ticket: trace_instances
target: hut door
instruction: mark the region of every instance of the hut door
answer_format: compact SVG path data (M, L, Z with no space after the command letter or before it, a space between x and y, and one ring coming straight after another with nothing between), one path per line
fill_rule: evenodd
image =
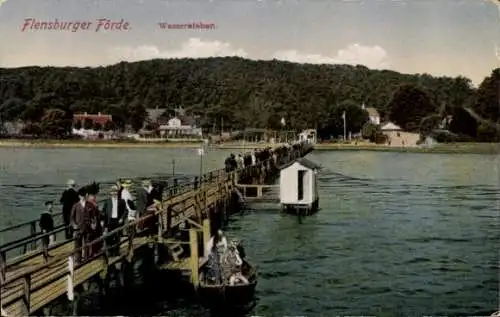
M297 199L298 201L302 201L304 198L304 179L306 175L306 171L304 170L299 170L297 176L298 174L298 178L297 185L298 183L297 194Z

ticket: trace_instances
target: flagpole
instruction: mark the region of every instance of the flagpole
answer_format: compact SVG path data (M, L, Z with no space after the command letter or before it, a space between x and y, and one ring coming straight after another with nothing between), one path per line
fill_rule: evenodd
M343 118L344 130L344 141L346 141L346 114L344 110L343 114Z
M198 153L200 157L199 175L200 189L203 185L203 164L204 148L204 144L202 143L198 151Z

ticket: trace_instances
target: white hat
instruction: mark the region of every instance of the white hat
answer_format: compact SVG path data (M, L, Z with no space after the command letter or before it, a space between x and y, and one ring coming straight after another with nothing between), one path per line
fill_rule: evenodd
M74 180L70 179L67 181L67 185L72 186L74 186L76 183Z

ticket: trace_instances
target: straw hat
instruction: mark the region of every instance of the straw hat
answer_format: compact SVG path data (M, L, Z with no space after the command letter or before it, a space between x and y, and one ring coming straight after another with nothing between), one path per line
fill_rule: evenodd
M146 187L150 186L152 185L151 180L143 180L142 183L143 186Z
M67 181L67 185L70 186L75 186L76 184L76 182L74 180L70 179Z
M122 180L121 186L126 187L130 187L132 185L132 181L130 180L124 180L123 182Z
M119 189L118 186L114 185L113 185L110 190L111 195L112 194L114 194L118 193Z

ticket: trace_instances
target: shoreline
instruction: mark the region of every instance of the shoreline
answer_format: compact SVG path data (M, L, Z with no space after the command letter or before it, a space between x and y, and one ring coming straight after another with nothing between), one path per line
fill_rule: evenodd
M461 143L437 144L432 147L398 147L365 143L355 144L333 143L320 143L315 145L314 150L319 151L365 151L396 152L450 154L500 154L500 143ZM0 148L111 148L143 148L148 149L159 148L171 149L192 148L199 148L202 142L164 142L160 143L156 142L98 141L70 140L24 140L4 139L0 141ZM256 148L261 148L277 146L282 144L239 142L227 142L222 144L212 144L208 146L215 149L236 150L248 150Z
M315 145L314 151L372 151L387 152L410 153L422 153L445 154L500 154L500 143L459 143L437 144L431 147L401 147L364 143L356 145L352 144L326 143Z

